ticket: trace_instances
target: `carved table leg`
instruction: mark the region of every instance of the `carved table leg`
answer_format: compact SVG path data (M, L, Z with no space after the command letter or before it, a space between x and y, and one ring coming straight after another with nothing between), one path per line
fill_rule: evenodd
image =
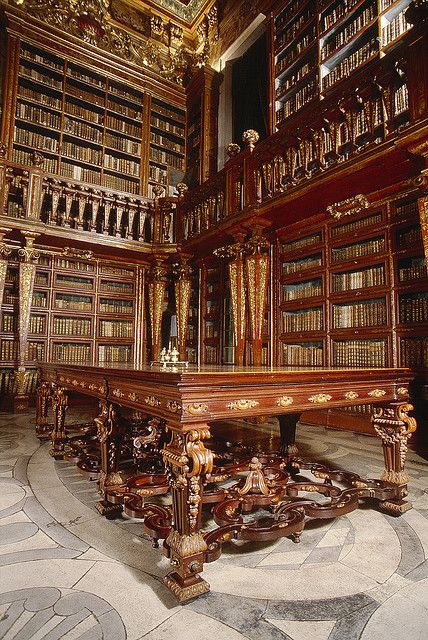
M380 502L382 509L397 515L410 509L412 505L403 499L407 494L408 475L404 468L407 454L407 443L412 434L416 429L416 420L408 415L408 412L413 410L413 406L408 403L394 402L385 407L376 408L372 419L375 431L382 439L385 467L380 479L391 484L397 485L397 499Z
M172 495L172 504L174 525L165 542L165 549L174 571L165 577L164 582L181 603L209 591L209 584L197 574L202 571L207 545L200 528L201 524L202 489L206 473L212 472L213 462L213 453L204 447L203 441L211 436L208 425L199 425L186 433L171 428L171 440L162 451L165 464L169 472Z
M98 483L98 487L103 499L96 504L96 508L101 514L111 518L115 517L121 514L123 505L110 503L106 498L106 491L108 487L115 486L123 484L124 479L118 470L119 454L123 435L120 423L119 407L110 403L100 402L100 415L94 420L97 427L101 451L101 468Z
M48 402L51 397L52 393L50 384L46 382L42 382L37 390L36 407L36 436L41 440L46 440L50 438L51 429L48 423Z
M53 429L50 435L52 444L49 452L51 456L57 459L63 459L64 455L64 447L66 439L65 422L66 413L68 406L68 398L63 388L58 386L54 386L52 397Z
M298 455L298 449L295 443L296 424L297 424L300 414L294 413L286 413L278 416L280 431L280 454L285 457L291 456L292 457Z

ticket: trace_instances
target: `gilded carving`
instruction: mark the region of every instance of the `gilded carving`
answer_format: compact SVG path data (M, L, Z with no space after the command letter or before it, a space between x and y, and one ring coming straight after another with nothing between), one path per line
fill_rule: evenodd
M285 407L289 406L293 404L293 398L289 396L281 396L277 401L277 405L281 407Z
M346 399L353 400L359 397L359 395L357 392L351 391L347 391L344 396Z
M243 411L251 409L259 405L260 403L259 402L255 400L243 399L238 399L227 404L227 408L233 410Z
M379 398L384 396L386 395L386 391L381 389L377 389L377 388L368 392L368 396L375 398Z
M175 401L168 401L166 405L167 410L173 413L177 413L177 412L181 411L182 408L180 404Z
M405 387L399 387L397 390L397 394L400 395L408 395L408 389Z
M369 207L369 202L366 197L362 194L358 194L353 197L348 198L342 201L334 203L326 208L327 213L339 220L341 217L358 213Z
M145 404L146 404L152 407L156 407L161 405L161 403L160 399L152 395L150 396L146 396L144 399Z
M321 404L326 403L332 399L332 396L328 394L321 393L311 396L308 398L309 402L316 404Z
M407 414L414 409L410 403L404 403L397 406L375 408L372 420L373 427L382 440L385 463L385 468L381 476L381 480L395 484L404 484L408 482L408 475L404 469L408 449L407 444L408 440L415 431L417 427L416 420Z
M204 403L192 403L185 406L184 410L192 415L197 415L208 412L208 405Z
M92 259L94 254L93 255L93 251L89 250L82 250L74 248L68 247L64 247L63 252L62 250L61 255L68 257L78 258L83 259Z
M124 397L125 393L119 388L117 388L112 390L112 393L115 397L120 398Z

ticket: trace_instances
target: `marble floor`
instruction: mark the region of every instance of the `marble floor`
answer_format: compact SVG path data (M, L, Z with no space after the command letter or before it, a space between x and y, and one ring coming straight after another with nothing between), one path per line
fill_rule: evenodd
M219 561L205 565L204 576L211 585L211 593L179 606L161 582L170 565L151 544L138 521L129 519L105 520L93 509L97 495L95 485L77 473L72 463L54 461L33 434L32 414L13 415L0 412L0 638L6 640L125 640L210 640L215 637L221 640L420 640L428 638L428 463L411 451L408 462L410 497L415 507L397 519L365 507L337 520L309 523L298 545L286 538L270 544L229 543ZM297 429L302 454L330 461L332 467L352 470L369 477L377 477L383 468L380 444L376 438L307 427ZM259 427L267 444L276 437L274 425Z

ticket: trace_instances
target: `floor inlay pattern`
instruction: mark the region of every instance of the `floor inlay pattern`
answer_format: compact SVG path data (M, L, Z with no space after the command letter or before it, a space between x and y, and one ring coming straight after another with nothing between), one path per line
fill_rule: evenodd
M180 607L161 582L170 565L151 545L140 521L124 518L107 521L96 512L94 504L98 497L95 483L83 478L70 462L52 460L32 432L32 413L15 416L0 412L0 639L9 640L124 640L188 640L219 637L223 640L403 640L425 640L428 627L428 463L411 452L408 463L410 499L415 507L398 519L370 509L360 509L338 519L308 524L298 545L286 538L270 544L237 542L226 546L219 561L205 565L204 577L211 585L211 592ZM384 466L378 439L307 427L298 429L298 442L303 456L321 459L332 467L349 469L367 477L376 477ZM274 426L257 426L266 442L272 438ZM86 414L70 411L70 419L86 419Z

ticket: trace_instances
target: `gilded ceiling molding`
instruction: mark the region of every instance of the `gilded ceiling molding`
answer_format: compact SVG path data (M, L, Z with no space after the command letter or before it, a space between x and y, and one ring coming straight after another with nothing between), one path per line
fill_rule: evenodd
M202 21L203 29L203 41L196 40L193 50L184 45L184 32L182 28L170 21L166 24L159 15L147 15L132 8L121 2L114 3L111 8L109 0L41 0L2 0L4 4L15 5L22 11L51 26L66 32L89 44L120 57L129 63L147 68L168 80L182 85L185 74L190 70L204 65L208 60L211 49L211 43L215 41L218 32L217 13L212 7ZM129 31L127 27L135 32Z

